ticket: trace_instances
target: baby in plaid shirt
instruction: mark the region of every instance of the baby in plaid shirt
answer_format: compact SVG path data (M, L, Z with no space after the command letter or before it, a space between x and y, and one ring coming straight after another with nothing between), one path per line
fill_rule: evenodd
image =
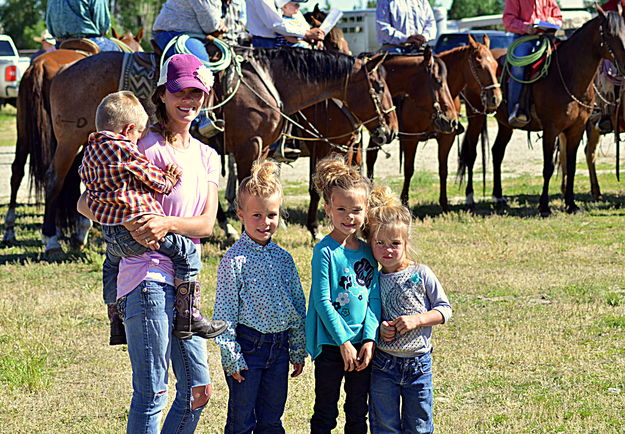
M126 344L125 330L116 308L117 286L117 277L120 259L124 257L137 256L151 250L137 242L129 232L137 227L136 221L142 216L150 214L165 215L161 206L152 196L152 192L168 194L174 189L182 173L178 166L171 164L164 171L149 161L138 149L137 142L142 136L148 121L148 116L140 102L132 92L120 91L109 95L102 100L96 111L96 127L98 131L90 135L79 173L87 189L80 199L89 209L91 218L101 224L107 247L103 270L103 296L108 308L110 324L110 345ZM161 240L143 240L155 250L171 259L174 267L175 275L174 283L178 292L192 290L202 265L201 260L194 243L188 238L178 234L169 233ZM226 329L226 323L200 319L207 323L201 332L191 331L197 329L181 320L175 322L174 335L181 339L188 339L194 334L206 338L216 337ZM177 318L186 317L190 321L196 320L189 312L189 306L180 306L176 302Z

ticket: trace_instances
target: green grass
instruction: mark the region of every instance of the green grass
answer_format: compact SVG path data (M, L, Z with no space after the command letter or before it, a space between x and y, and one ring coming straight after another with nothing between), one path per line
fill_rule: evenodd
M0 109L0 147L7 146L15 147L16 137L17 137L15 124L16 122L15 117L16 113L16 109L11 106L5 106Z
M502 184L510 207L498 211L479 189L477 214L465 213L459 200L453 202L453 213L442 214L437 204L438 184L436 174L418 171L411 185L410 205L417 218L412 239L418 261L428 264L442 281L455 311L450 322L434 330L435 421L437 432L446 433L618 433L625 427L625 276L624 186L616 181L610 165L601 166L600 180L606 201L591 201L585 165L580 164L575 183L581 214L566 215L557 177L551 182L553 217L540 219L536 210L542 182L540 174L508 177ZM44 262L40 236L43 209L28 204L18 207L17 246L0 246L0 432L18 433L123 433L131 395L131 373L126 347L108 347L106 311L102 303L100 280L103 246L101 230L94 228L85 251L69 251L69 260L54 265ZM308 182L286 184L289 227L278 232L275 240L294 256L306 294L310 285L311 240L304 226ZM312 410L314 383L310 361L301 377L290 381L289 398L283 420L288 433L306 433ZM211 340L208 344L215 393L199 424L198 433L223 432L228 395L216 346ZM223 233L218 228L214 237L203 245L203 312L212 314L217 266L227 247ZM449 180L449 197L462 197L464 188ZM401 178L394 176L381 180L399 192ZM170 388L170 400L174 391L173 373ZM3 203L0 216L7 211Z

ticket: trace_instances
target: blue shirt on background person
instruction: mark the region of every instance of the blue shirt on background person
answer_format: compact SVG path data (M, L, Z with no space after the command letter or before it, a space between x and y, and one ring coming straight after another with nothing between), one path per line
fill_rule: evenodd
M435 39L437 35L436 27L436 23L432 9L427 0L378 0L376 8L376 20L377 40L382 44L400 44L405 43L412 35L423 35L426 41Z

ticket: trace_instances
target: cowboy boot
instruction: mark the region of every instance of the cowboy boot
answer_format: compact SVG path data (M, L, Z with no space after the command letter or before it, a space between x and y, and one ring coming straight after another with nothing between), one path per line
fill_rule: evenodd
M176 296L176 309L177 313L175 317L173 335L182 340L190 339L193 334L206 339L213 338L223 333L227 327L226 321L213 320L209 320L200 313L200 283L196 281L184 282L178 286Z
M109 320L110 326L110 334L109 345L118 345L127 344L125 329L124 325L117 309L117 303L107 304L107 312Z

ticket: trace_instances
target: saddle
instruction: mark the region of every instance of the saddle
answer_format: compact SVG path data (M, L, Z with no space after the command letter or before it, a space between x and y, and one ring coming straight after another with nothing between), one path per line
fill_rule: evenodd
M61 42L59 48L64 49L77 51L90 55L99 54L100 50L97 44L89 39L83 38L67 38Z

